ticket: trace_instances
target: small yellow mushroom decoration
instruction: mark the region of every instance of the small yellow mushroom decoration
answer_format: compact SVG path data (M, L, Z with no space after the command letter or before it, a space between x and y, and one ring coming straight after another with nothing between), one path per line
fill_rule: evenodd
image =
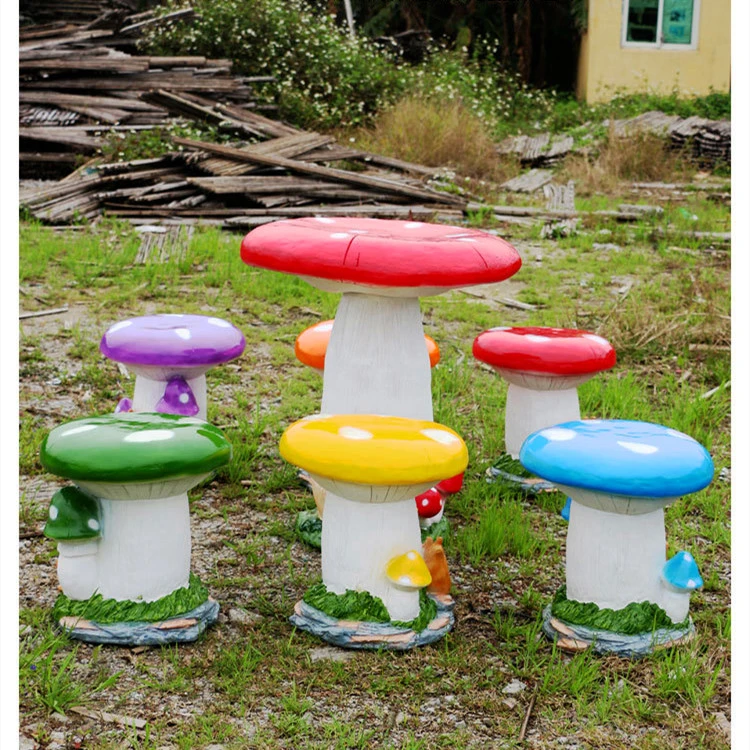
M431 583L431 575L421 554L414 549L406 553L395 557L390 560L386 568L386 574L391 583L403 589L411 590L424 588Z

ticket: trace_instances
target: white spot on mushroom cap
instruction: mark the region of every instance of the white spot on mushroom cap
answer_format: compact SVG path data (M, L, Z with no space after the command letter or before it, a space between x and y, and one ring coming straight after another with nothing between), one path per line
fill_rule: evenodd
M67 437L72 435L90 431L96 429L96 426L91 424L84 425L79 425L71 428L62 433L61 432L61 437Z
M528 334L524 336L525 340L529 341L542 342L547 342L549 339L549 337L541 335L535 334Z
M497 326L499 327L495 327L488 329L491 332L497 332L510 330L511 327L507 326Z
M610 346L609 342L604 338L594 334L586 333L582 335L582 339L583 338L599 343L605 346Z
M346 438L356 440L366 440L371 439L374 437L372 433L366 430L349 426L344 426L338 429L338 435Z
M178 336L184 340L189 340L191 337L191 333L189 329L185 328L178 328L174 330L177 336Z
M398 580L399 584L403 585L404 586L409 586L412 582L410 577L406 575L402 575Z
M174 317L181 318L185 317L185 314L179 313L166 313L165 312L164 317Z
M427 498L423 498L421 502L422 507L425 507L429 505L429 501Z
M352 235L346 232L336 232L329 235L333 239L341 239L348 238Z
M419 431L422 435L444 445L450 445L459 442L459 438L455 435L444 430L430 428Z
M695 579L691 578L687 580L686 584L687 588L694 589L697 587L697 582Z
M423 226L423 222L408 222L404 224L404 228L407 229L414 229L419 228Z
M412 561L417 559L417 554L415 551L411 551L406 554L407 559L412 560Z
M110 327L107 332L109 334L113 333L127 327L131 326L134 322L131 320L124 320L126 321L119 322Z
M189 402L189 394L185 393L179 395L179 402L184 404Z
M331 224L335 223L335 219L326 217L315 217L315 220L321 223L327 224Z
M97 531L99 530L100 526L99 522L96 519L92 518L88 520L87 524L90 529Z
M332 330L333 326L333 321L326 321L315 326L317 331L323 332L327 332Z
M162 430L154 430L146 432L139 432L130 434L123 438L123 442L137 443L163 441L176 437L173 430L160 429Z
M219 327L228 328L232 327L232 324L225 320L218 318L214 317L210 317L207 322L212 325Z
M54 520L58 517L59 513L58 508L55 506L50 506L49 511L49 519Z
M463 238L458 238L457 241L473 243L476 243L478 240L475 238L465 237L461 237Z
M645 455L652 454L658 452L659 447L644 443L634 443L626 441L616 441L618 445L634 453Z
M543 437L550 441L556 441L554 442L573 440L577 434L575 431L568 428L553 427L542 430L539 434Z

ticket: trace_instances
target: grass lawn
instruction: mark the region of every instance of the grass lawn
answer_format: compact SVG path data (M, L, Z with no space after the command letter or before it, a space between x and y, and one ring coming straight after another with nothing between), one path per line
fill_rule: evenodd
M22 311L69 307L66 313L20 321L20 485L21 731L44 747L123 748L363 748L641 748L727 748L730 744L715 714L730 718L730 456L729 251L704 239L688 239L673 228L727 232L729 208L695 196L633 226L587 219L576 237L540 240L539 227L497 226L518 248L525 265L509 282L421 300L426 331L441 347L442 360L433 372L434 418L462 434L471 452L465 488L445 506L453 531L445 542L456 598L456 629L437 645L402 653L340 652L289 626L293 605L319 577L319 554L296 539L293 529L297 511L313 507L313 498L278 455L278 439L290 421L318 410L322 386L320 375L296 362L292 345L301 329L334 315L339 297L318 291L297 278L247 267L239 260L240 235L199 228L183 258L135 266L140 237L128 225L103 221L93 227L57 231L32 223L21 224L20 278ZM204 313L226 318L242 329L248 342L242 358L208 372L209 421L223 429L235 448L233 463L191 493L194 570L222 605L221 621L197 644L147 649L104 648L70 641L56 633L50 611L57 595L54 544L39 535L51 495L64 483L42 471L37 453L46 431L70 419L112 411L120 396L132 394L134 379L98 353L99 339L108 326L126 317L161 312ZM515 324L583 327L607 337L618 351L618 366L579 388L583 415L651 420L685 431L709 448L718 472L708 489L678 501L666 510L668 556L684 548L694 554L706 583L690 604L698 635L690 645L640 660L561 654L541 634L541 611L564 581L565 523L559 514L565 498L557 493L529 499L485 482L485 471L503 450L504 382L470 355L473 338L487 327ZM143 721L136 725L84 715L94 710ZM530 312L503 305L507 297L538 306ZM593 198L580 208L604 207ZM518 741L530 706L524 740Z

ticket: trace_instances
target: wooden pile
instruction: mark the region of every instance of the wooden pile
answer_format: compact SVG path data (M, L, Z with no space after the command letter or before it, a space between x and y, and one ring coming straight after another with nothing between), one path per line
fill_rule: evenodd
M104 144L108 133L127 132L168 124L173 109L146 101L145 95L159 88L185 95L197 94L242 108L258 109L253 97L252 84L272 80L267 77L248 78L231 75L231 61L198 57L158 57L130 53L142 29L147 25L192 14L192 9L185 9L157 19L152 11L128 15L126 10L106 10L93 21L83 25L60 21L20 28L19 53L19 123L21 175L27 177L57 176L69 171L76 162L76 154L93 154Z
M206 110L205 115L230 110L229 127L245 134L261 134L263 141L228 146L173 137L175 151L159 158L106 164L95 160L58 183L21 194L21 204L37 219L52 223L65 223L80 218L94 218L104 213L128 219L134 223L147 223L162 219L191 222L201 219L224 226L253 226L287 216L329 213L333 214L401 218L436 215L445 219L460 220L465 201L457 196L425 186L424 179L436 170L336 145L331 137L298 130L252 112L184 95L178 98ZM365 166L364 172L335 168L328 164L344 160ZM158 91L154 98L167 98L167 92Z
M573 150L574 140L572 136L564 135L552 135L545 133L537 136L512 136L504 140L497 148L498 153L502 155L512 154L517 156L522 166L541 167L552 167Z

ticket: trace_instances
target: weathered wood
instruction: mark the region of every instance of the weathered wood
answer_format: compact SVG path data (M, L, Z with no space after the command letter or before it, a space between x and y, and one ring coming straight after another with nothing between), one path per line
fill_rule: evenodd
M367 177L361 174L304 163L273 155L253 153L229 147L181 138L174 138L175 143L188 147L209 151L228 158L269 166L285 168L292 172L316 176L350 184L377 189L382 192L399 194L410 197L430 200L434 202L456 205L464 205L466 201L455 196L409 186L381 178Z
M97 96L74 94L67 94L54 91L35 91L23 90L18 93L20 103L56 105L65 108L72 108L78 106L85 107L111 109L112 108L129 111L152 112L163 112L162 108L154 106L137 98L124 98L112 96Z
M22 71L71 71L75 70L90 71L102 71L115 74L126 73L135 73L147 71L149 67L149 63L136 57L122 57L110 55L106 56L96 56L76 58L65 58L34 60L21 60L18 68Z
M72 127L63 127L59 128L53 127L20 127L19 132L20 138L69 146L81 151L94 151L102 145L104 139L74 131Z
M533 169L507 181L500 186L502 189L514 192L533 192L541 188L553 179L553 173L549 170L537 169Z

